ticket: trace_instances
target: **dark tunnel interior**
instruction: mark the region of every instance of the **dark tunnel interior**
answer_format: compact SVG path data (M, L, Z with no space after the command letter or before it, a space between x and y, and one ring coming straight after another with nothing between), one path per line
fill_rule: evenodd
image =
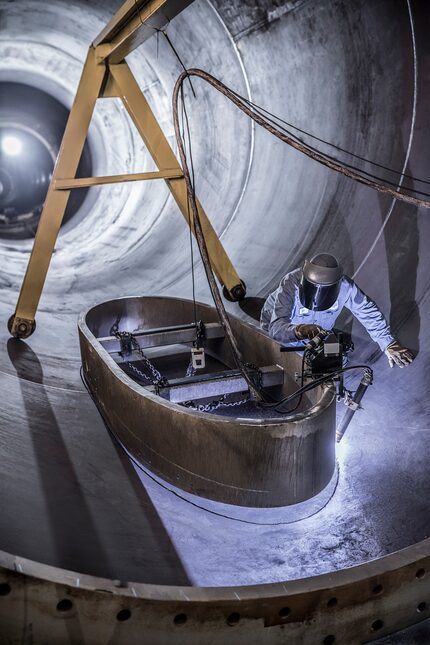
M31 86L12 82L0 83L0 135L3 143L0 152L0 236L4 239L24 239L34 237L43 206L69 112L66 107L51 95ZM72 218L82 205L88 190L73 191L63 220L64 224ZM76 176L85 177L92 175L91 155L88 144L86 144Z

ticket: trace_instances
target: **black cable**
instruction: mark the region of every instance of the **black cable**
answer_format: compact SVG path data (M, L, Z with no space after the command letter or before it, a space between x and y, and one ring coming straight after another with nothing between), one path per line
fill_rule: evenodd
M331 380L337 375L349 371L357 369L367 369L372 371L368 365L356 365L353 366L342 368L331 373L318 378L314 380L310 383L304 386L292 394L277 402L278 403L273 403L261 402L259 405L264 408L276 408L289 402L298 396L300 396L306 392L329 380Z
M374 174L352 164L342 161L337 157L325 153L306 142L289 130L281 126L274 120L266 116L261 112L255 108L253 104L244 97L231 90L234 95L240 100L250 105L257 115L273 125L299 143L306 146L310 150L324 157L324 158L343 165L343 166L384 184L399 188L399 182L394 182ZM407 191L412 192L426 197L430 197L430 193L413 188L402 184L401 189ZM407 177L403 173L393 170L386 168L396 174L398 174L402 177ZM419 180L411 176L408 177L414 180L429 184L430 182L425 180ZM321 140L328 145L333 145L334 149L338 147ZM371 164L374 163L369 160L362 158ZM347 153L353 156L358 156L353 153ZM276 119L283 120L275 116ZM292 126L294 129L301 130ZM374 165L380 165L375 163ZM313 136L309 134L308 136ZM317 137L312 137L317 139Z
M406 174L398 170L389 167L352 152L342 147L332 143L296 126L289 122L274 114L243 96L233 90L231 90L239 99L244 101L251 107L260 112L262 117L264 112L265 113L277 121L284 124L309 137L346 154L392 173L419 183L430 184L430 181L418 178L414 176ZM289 135L294 136L291 132L285 130ZM276 125L275 121L271 122Z
M136 0L134 0L136 11L142 25L146 24L145 25L152 29L156 32L156 56L158 60L159 46L159 35L161 31L165 37L167 42L184 71L187 72L187 70L182 60L167 33L164 29L161 29L152 25L146 20L144 24L141 16L141 12L139 8ZM196 98L196 94L190 77L188 75L188 79L194 98ZM169 24L170 20L167 19Z
M140 8L138 7L137 0L134 0L134 1L136 12L134 15L136 15L140 18L139 19L142 26L144 24L141 15Z

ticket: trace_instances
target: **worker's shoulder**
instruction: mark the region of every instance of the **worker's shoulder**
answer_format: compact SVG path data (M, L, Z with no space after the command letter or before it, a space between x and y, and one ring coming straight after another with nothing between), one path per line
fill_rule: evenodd
M341 290L347 298L351 294L353 287L354 289L355 284L354 280L348 276L347 275L343 275L341 281Z
M293 287L299 284L301 276L301 268L297 268L288 273L281 279L280 286L283 287Z

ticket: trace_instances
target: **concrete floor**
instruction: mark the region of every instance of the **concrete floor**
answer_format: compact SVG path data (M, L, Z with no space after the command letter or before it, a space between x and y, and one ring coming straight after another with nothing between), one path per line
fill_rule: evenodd
M25 343L9 340L5 322L13 311L32 241L16 243L0 240L0 389L3 401L0 411L0 442L2 511L0 549L61 567L112 578L162 584L231 585L294 579L364 562L421 540L430 534L429 416L429 213L380 196L326 170L255 129L209 89L198 86L199 103L190 105L198 192L252 296L265 296L282 274L298 265L308 253L324 249L339 255L347 273L382 306L400 340L419 354L409 370L390 369L360 325L353 324L357 361L369 360L375 370L375 382L338 450L339 482L320 513L293 523L291 509L272 514L253 512L251 524L213 514L201 499L194 506L135 469L111 439L80 380L76 321L78 312L96 302L131 294L191 295L187 230L162 185L93 189L74 221L69 222L59 239L37 319L37 333ZM349 149L419 177L428 177L429 19L424 1L379 0L285 3L247 3L198 0L169 26L169 33L187 66L197 65L296 124ZM27 82L37 74L39 86L70 105L86 46L120 2L59 0L54 3L0 0L0 79ZM149 169L152 164L119 105L98 106L90 139L95 175ZM179 66L164 41L151 40L129 60L170 137L169 97ZM430 641L427 623L413 629L410 644ZM201 300L210 298L197 261L197 293ZM247 302L230 307L235 314L246 316ZM232 509L218 508L219 514L232 516Z

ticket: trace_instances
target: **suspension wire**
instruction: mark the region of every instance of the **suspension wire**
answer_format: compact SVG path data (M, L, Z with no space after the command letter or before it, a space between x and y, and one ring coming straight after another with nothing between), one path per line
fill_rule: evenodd
M159 34L162 33L184 71L185 73L187 70L179 54L173 44L165 29L160 29L160 28L150 24L149 20L142 21L141 10L138 5L137 0L134 0L136 11L136 15L138 15L140 21L142 26L144 25L152 29L156 32L156 56L158 60L159 46ZM196 94L194 88L192 84L191 78L188 78L191 89L193 93L194 98L196 98ZM170 20L166 17L168 24L170 24Z
M188 80L193 94L194 98L197 98L196 95L191 79L188 75L187 70L184 64L177 51L167 33L165 30L158 30L161 31L165 37L167 42L171 48L176 57L184 71L184 73L188 76Z
M348 155L399 176L420 183L430 185L430 181L413 176L374 161L370 159L352 152L342 147L332 143L289 122L274 114L265 108L259 105L235 91L229 88L231 93L254 109L270 122L279 127L279 122L311 138ZM157 32L157 59L158 57L158 41L159 33L162 32L174 54L184 71L187 75L194 98L196 98L196 94L189 74L183 62L166 31L153 26L146 21L147 26L153 29ZM139 18L142 25L144 24L141 15L141 11L137 4L137 0L134 0L136 8L136 14ZM283 130L292 136L294 136L290 131ZM410 187L406 189L417 193ZM430 196L430 194L424 193L419 193L428 196ZM358 169L352 165L348 167ZM275 122L266 116L276 120ZM371 173L365 173L367 174L372 177ZM374 174L373 178L378 178ZM304 143L299 139L297 140Z
M415 176L403 173L399 170L394 169L374 161L366 157L359 155L319 137L291 123L272 113L268 110L236 92L232 89L231 92L258 112L259 112L261 116L267 115L273 119L265 117L270 122L274 124L281 123L311 138L359 160L363 161L369 164L405 178L410 179L416 182L430 185L430 180L421 179ZM285 128L284 132L289 132Z
M390 186L388 181L374 180L364 176L364 171L354 168L348 168L346 164L321 152L281 131L281 129L270 124L267 119L258 114L252 109L224 84L203 70L193 68L182 73L176 83L174 93L174 105L177 100L178 88L187 76L197 76L203 79L228 98L241 110L256 122L276 137L300 152L331 169L379 192L388 194L400 201L430 208L430 201L404 193L397 184L397 190Z
M191 220L191 214L189 201L187 198L187 217L189 229L190 257L191 265L192 287L193 308L194 314L194 322L197 329L197 313L195 289L195 278L194 259L193 236L193 226ZM181 118L181 137L184 144L185 144L185 126L184 122L186 114L185 109L185 104L183 94L183 85L181 85L181 101L182 105ZM191 161L192 175L193 189L195 194L194 167L192 161L192 155L190 145L191 140L188 121L187 118L187 132L189 151Z
M193 175L188 164L185 147L180 135L178 107L180 96L180 88L187 75L184 71L180 76L181 81L175 84L173 96L173 113L175 132L182 167L187 190L187 197L193 217L194 226L194 230L203 264L213 299L219 315L220 321L232 350L233 356L236 363L247 383L250 391L254 398L258 401L264 400L264 394L254 381L243 359L232 330L230 322L221 297L211 264L204 235L201 224L193 182ZM185 112L185 116L187 121L186 105L184 100L183 104Z

